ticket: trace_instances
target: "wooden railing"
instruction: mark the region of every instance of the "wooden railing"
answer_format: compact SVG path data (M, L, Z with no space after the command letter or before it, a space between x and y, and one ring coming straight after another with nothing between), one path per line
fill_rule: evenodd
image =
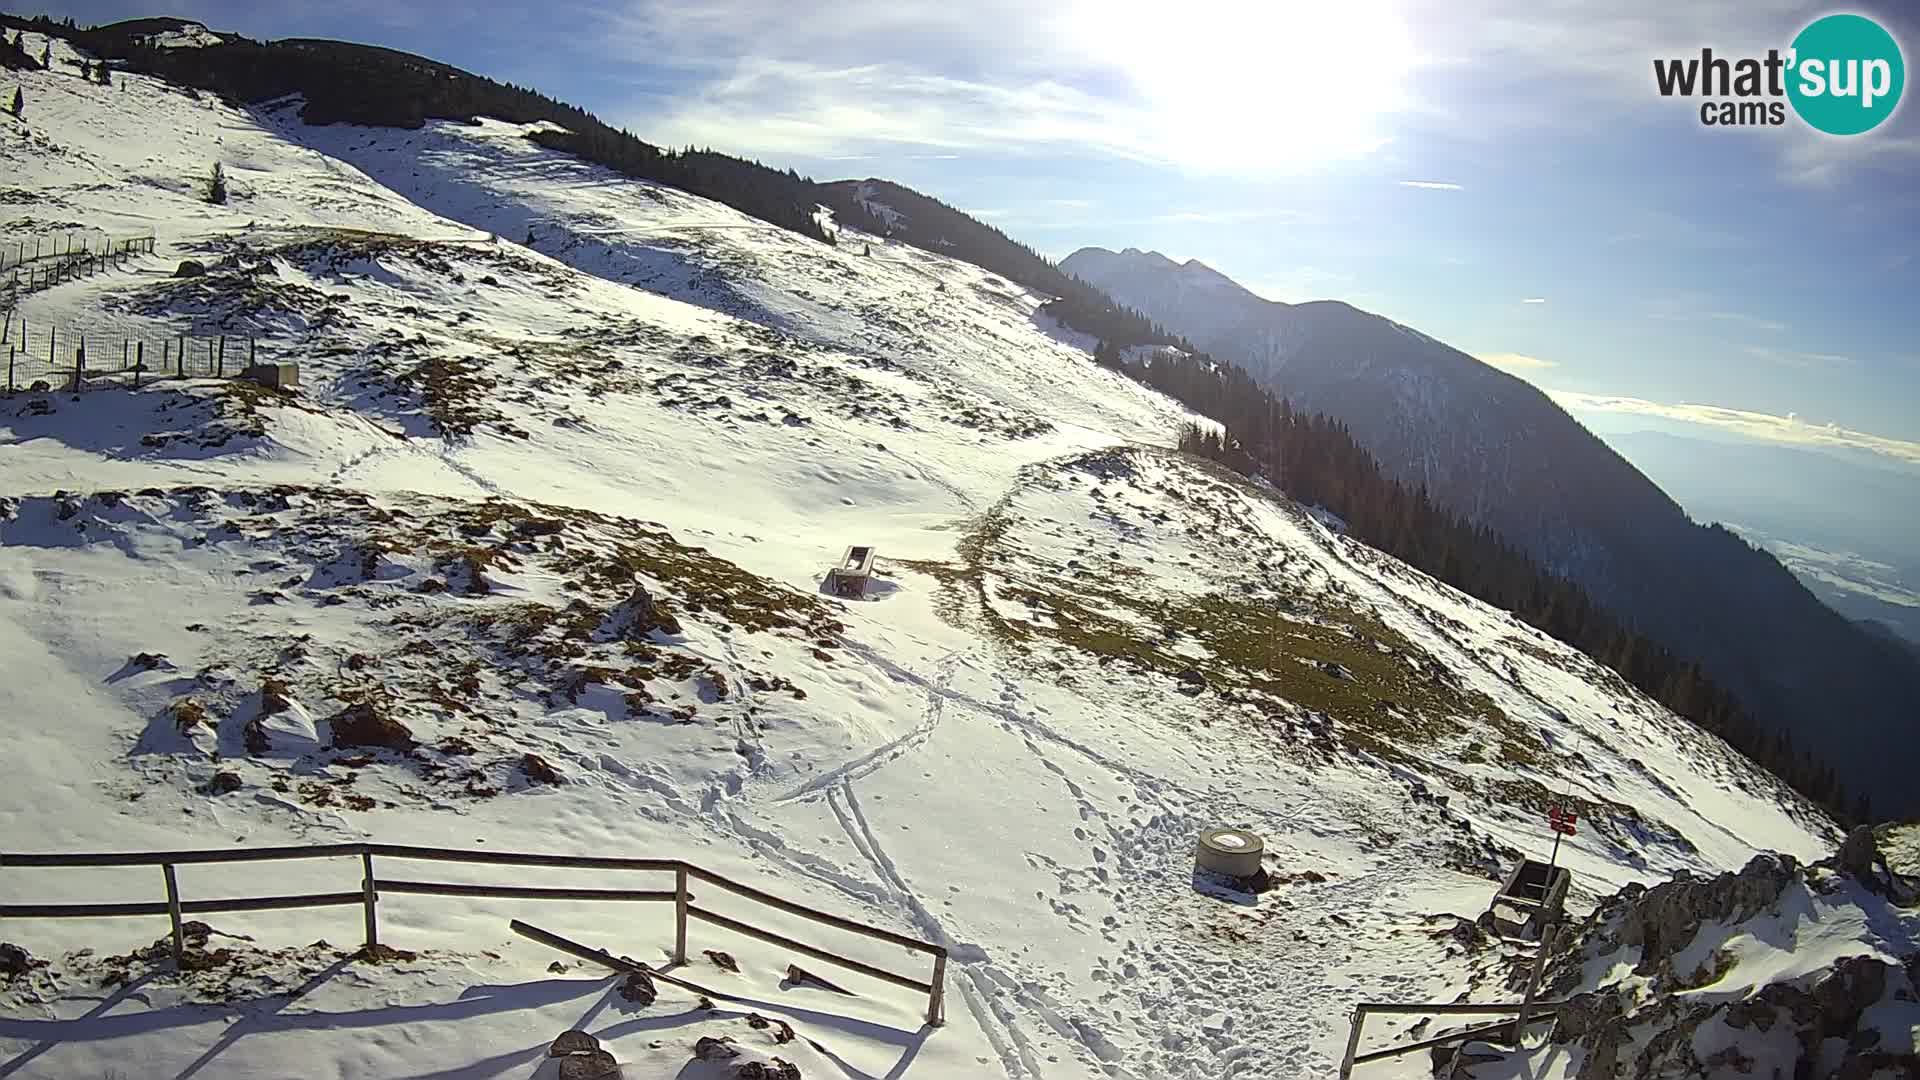
M1355 1066L1445 1045L1480 1039L1504 1039L1519 1048L1528 1027L1555 1020L1565 1001L1536 1001L1535 995L1559 926L1551 923L1545 927L1525 988L1523 1000L1516 1003L1358 1003L1352 1016L1349 1039L1338 1073L1340 1080L1348 1080ZM1371 1014L1499 1016L1513 1017L1500 1023L1453 1031L1439 1036L1363 1053L1358 1052L1366 1019Z
M377 906L381 892L440 896L579 901L671 902L676 906L674 962L686 963L689 918L698 920L928 996L928 1024L943 1024L946 947L807 907L680 860L476 851L366 842L300 846L119 853L0 853L0 869L158 866L162 871L166 900L154 902L0 904L0 919L109 918L168 915L176 964L185 954L183 919L186 915L357 905L363 907L367 947L378 945ZM175 871L180 865L358 857L363 867L359 888L353 891L193 900L182 898ZM931 978L925 982L817 947L696 905L688 883L695 878L766 907L864 937L885 942L934 957ZM674 888L646 890L453 883L376 877L374 858L674 874Z

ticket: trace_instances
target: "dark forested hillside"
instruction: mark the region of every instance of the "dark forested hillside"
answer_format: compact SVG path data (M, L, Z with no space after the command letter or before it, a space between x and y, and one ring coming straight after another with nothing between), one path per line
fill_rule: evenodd
M309 124L345 123L418 129L429 120L469 121L482 115L513 123L552 122L567 130L537 132L535 140L636 177L678 187L790 230L824 240L832 238L815 220L816 207L825 202L819 186L795 173L705 150L668 151L610 126L587 111L524 88L491 80L415 55L374 46L310 39L259 42L226 33L223 44L199 48L162 49L147 45L147 36L188 24L172 19L144 19L81 30L58 27L46 20L7 19L7 25L59 31L84 48L134 69L241 102L260 102L298 93L306 99L301 116Z
M1182 448L1216 459L1247 475L1265 477L1298 501L1325 507L1345 520L1352 536L1521 619L1607 665L1640 690L1728 742L1846 823L1870 818L1865 794L1851 790L1833 768L1788 736L1762 724L1702 669L1617 621L1575 583L1545 571L1487 527L1470 523L1434 503L1424 490L1410 488L1388 476L1340 423L1323 415L1295 411L1289 402L1267 391L1242 369L1201 356L1161 355L1149 365L1129 363L1104 343L1097 354L1103 362L1225 424L1226 436L1190 429L1182 435Z
M1183 344L1140 313L1118 304L1098 289L1066 273L1036 251L988 225L936 199L889 181L871 179L842 181L820 185L839 220L857 228L978 265L1033 290L1056 298L1042 309L1064 325L1099 338L1124 344Z
M1206 351L1245 370L1255 385L1288 398L1296 408L1338 418L1388 475L1467 521L1485 525L1547 570L1576 582L1622 624L1692 661L1740 697L1756 720L1834 763L1849 784L1889 811L1920 812L1920 790L1909 779L1920 766L1920 667L1911 654L1857 626L1826 605L1775 558L1722 527L1697 523L1667 493L1535 387L1407 326L1334 300L1291 305L1265 300L1199 262L1178 263L1152 252L1086 249L1063 260L1062 267L1108 290Z

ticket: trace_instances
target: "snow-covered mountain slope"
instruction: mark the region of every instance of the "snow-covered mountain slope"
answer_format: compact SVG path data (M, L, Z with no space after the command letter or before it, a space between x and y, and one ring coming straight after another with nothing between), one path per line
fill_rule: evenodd
M0 120L14 236L57 225L156 231L158 255L21 298L15 319L94 337L233 332L302 367L295 395L217 381L95 379L84 394L21 394L0 402L0 726L10 750L0 827L10 850L167 848L364 839L470 848L680 857L811 905L948 944L949 1025L922 1029L923 1000L848 973L849 999L781 981L790 954L702 924L693 943L738 957L738 975L697 959L689 976L750 998L803 1037L778 1046L730 1003L708 1011L677 990L638 1012L592 970L548 972L556 957L506 933L515 915L653 963L670 949L671 916L581 903L384 895L382 941L419 953L395 964L355 964L313 938L355 941L357 911L218 916L227 967L185 975L143 952L165 922L10 922L0 932L49 963L0 980L0 1067L13 1075L281 1075L527 1077L560 1030L593 1030L632 1076L683 1075L696 1036L733 1034L818 1076L1195 1077L1324 1075L1355 999L1504 994L1512 947L1464 953L1454 935L1519 851L1545 847L1544 800L1558 792L1581 805L1584 830L1562 853L1585 904L1628 883L1736 867L1768 848L1813 858L1834 842L1831 824L1742 759L1551 639L1339 536L1281 497L1169 450L1183 410L1092 362L1035 318L1041 299L964 263L858 236L834 248L541 149L497 121L403 131L300 127L286 107L239 110L125 74L112 89L30 72L26 124ZM1223 822L1262 832L1276 888L1255 897L1195 881L1196 834ZM183 872L189 896L337 889L356 869L325 861ZM146 874L4 870L7 900L157 899ZM878 546L881 574L863 601L828 596L820 575L850 542ZM804 940L821 930L763 909L724 909ZM229 178L227 206L201 202L198 182L217 160ZM898 968L896 949L836 938L834 948ZM583 871L542 883L616 882ZM206 275L170 276L191 255Z
M1153 252L1086 248L1060 265L1221 360L1239 365L1279 397L1339 419L1387 471L1468 520L1488 526L1550 570L1576 581L1619 620L1701 667L1762 723L1811 748L1843 777L1849 793L1868 795L1881 813L1909 813L1920 796L1906 779L1920 761L1893 733L1906 728L1920 683L1920 667L1909 653L1878 639L1829 608L1776 561L1724 528L1698 526L1660 489L1536 388L1411 328L1337 301L1288 304L1265 300L1196 260L1181 264Z

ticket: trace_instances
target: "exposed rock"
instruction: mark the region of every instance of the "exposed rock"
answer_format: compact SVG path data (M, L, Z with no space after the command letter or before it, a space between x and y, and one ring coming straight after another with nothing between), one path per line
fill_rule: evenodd
M141 652L129 658L127 662L128 666L138 670L147 671L164 667L169 669L173 666L164 654Z
M244 785L242 779L237 773L230 771L221 771L215 773L204 787L206 793L217 796L239 791Z
M663 604L655 600L643 586L636 584L628 599L613 609L610 618L615 633L630 639L643 638L656 629L670 635L682 634L682 628L677 619Z
M770 1062L753 1061L737 1064L733 1069L733 1076L741 1080L802 1080L802 1075L796 1065L774 1057Z
M783 1044L791 1041L796 1037L796 1033L789 1023L784 1020L768 1018L756 1012L750 1012L744 1018L751 1028L758 1030L772 1029L772 1037L777 1044Z
M564 778L552 765L539 755L530 752L523 755L520 765L522 771L531 783L557 785L566 783Z
M704 955L717 967L725 971L738 974L739 970L737 963L731 955L722 951L709 949L704 951Z
M1196 669L1190 667L1178 673L1177 678L1179 684L1177 688L1178 692L1191 696L1197 695L1205 691L1207 687L1207 682L1203 674Z
M1850 831L1838 851L1836 861L1839 870L1870 886L1876 886L1880 883L1875 871L1876 865L1883 864L1873 827L1861 824Z
M548 1050L548 1057L557 1057L569 1054L591 1052L600 1049L600 1043L596 1037L585 1031L575 1029L564 1032L553 1041Z
M416 745L411 731L404 725L386 714L370 701L363 701L349 706L330 719L332 745L336 747L367 747L409 751Z
M180 262L172 276L176 279L193 278L203 276L207 271L205 264L197 260L188 259Z
M571 970L569 966L563 961L554 961L548 965L547 972L554 974L564 974Z
M697 1040L694 1050L694 1058L704 1061L717 1061L730 1059L738 1056L740 1051L733 1043L732 1037L723 1036L719 1037L702 1036Z
M627 975L618 988L619 995L625 1000L643 1007L650 1006L657 1000L658 992L651 978L644 972L635 971Z
M0 943L0 974L10 978L23 975L34 969L48 966L48 962L34 957L24 948L11 943Z
M1738 874L1724 874L1712 879L1681 876L1636 895L1632 885L1607 903L1617 905L1624 897L1639 901L1625 904L1616 942L1618 946L1638 946L1642 949L1636 972L1643 975L1664 972L1672 957L1690 943L1702 924L1709 921L1741 922L1771 907L1788 883L1798 875L1798 866L1792 857L1765 852L1754 857Z
M596 1049L589 1052L570 1054L561 1059L558 1071L559 1080L606 1080L620 1075L620 1067L612 1054L602 1049Z
M1322 661L1317 665L1324 673L1336 679L1344 681L1353 681L1357 678L1352 671L1340 663L1332 661Z

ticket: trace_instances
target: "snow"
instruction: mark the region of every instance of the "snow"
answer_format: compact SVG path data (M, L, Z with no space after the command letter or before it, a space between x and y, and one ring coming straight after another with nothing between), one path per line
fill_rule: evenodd
M1574 789L1610 810L1561 851L1587 899L1627 882L1736 867L1763 847L1810 855L1831 846L1832 826L1728 751L1564 647L1336 534L1310 513L1168 450L1189 412L1107 370L1037 312L1042 300L977 267L844 229L833 247L543 149L498 120L406 131L300 125L294 100L242 111L127 74L109 91L59 73L26 73L27 122L0 121L0 156L38 219L157 234L157 255L19 299L28 324L95 336L236 333L302 365L299 397L262 400L210 379L0 400L0 657L0 720L17 773L0 791L0 830L23 850L167 849L354 840L684 858L785 897L949 946L947 1027L923 1028L924 999L845 973L855 998L781 985L781 950L697 924L692 948L731 952L737 977L696 958L685 974L791 1022L804 1038L770 1049L812 1076L1203 1077L1325 1074L1341 1050L1354 1000L1503 997L1502 973L1435 934L1491 897L1488 858L1549 843L1541 815L1493 781ZM26 922L5 931L56 966L0 990L0 1071L96 1076L134 1060L163 1073L346 1076L526 1076L561 1029L593 1030L634 1075L674 1075L696 1034L745 1029L733 1004L708 1014L678 990L631 1012L600 976L507 933L510 916L658 963L672 941L665 911L388 894L381 899L382 940L421 955L389 966L346 963L326 949L259 958L252 971L303 993L221 1004L159 972L117 989L88 982L106 953L153 941L163 921ZM1228 595L1287 613L1283 686L1322 691L1308 648L1385 652L1377 677L1448 702L1484 699L1506 719L1497 731L1468 715L1400 740L1370 714L1259 691L1227 700L1232 627L1182 622ZM1262 836L1277 890L1239 903L1195 890L1191 862L1199 832L1223 824ZM323 860L182 871L188 896L357 888L358 866ZM375 685L423 746L350 765L326 743L347 691ZM358 939L359 912L349 908L210 919L261 952ZM158 899L151 871L51 871L0 875L8 900ZM592 575L624 557L683 625L648 635L639 660L614 628L625 590ZM718 910L924 978L921 959L719 895ZM825 595L820 577L849 542L878 548L876 587L860 602ZM581 636L516 640L508 627L579 601L596 616ZM516 877L452 864L379 872L462 882ZM1198 696L1144 658L1206 670L1216 687ZM223 208L197 198L215 160L233 192ZM208 709L205 728L180 732L172 708L189 697ZM534 785L516 763L532 751L568 782ZM539 883L632 884L609 872L556 873ZM751 626L759 602L797 613L784 629ZM186 256L214 266L200 285L169 277ZM288 707L266 711L267 677L288 683ZM480 593L462 552L491 551ZM559 532L517 534L487 507ZM227 796L202 790L223 769L243 785ZM258 718L271 749L249 753L244 732ZM481 388L433 381L436 362Z

